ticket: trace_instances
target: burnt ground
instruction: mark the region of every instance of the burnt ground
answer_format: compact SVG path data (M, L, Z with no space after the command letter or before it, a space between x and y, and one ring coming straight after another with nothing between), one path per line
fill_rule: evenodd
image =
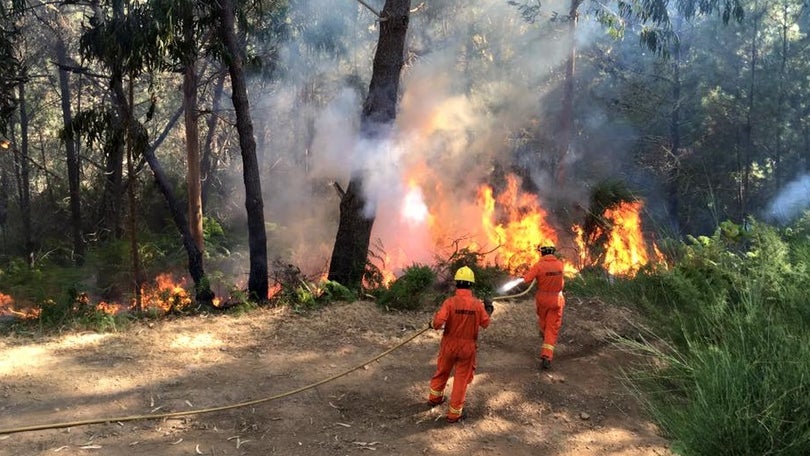
M320 456L368 454L417 455L669 455L668 443L645 415L637 399L621 384L621 371L635 361L608 341L610 331L631 334L634 318L630 312L596 300L569 299L554 365L549 372L538 369L539 342L531 299L497 303L492 325L480 336L478 371L467 395L467 421L451 425L444 421L445 408L427 409L425 401L441 334L431 330L377 361L334 380L293 395L247 407L169 419L120 422L0 435L0 455L307 455ZM302 316L285 308L262 309L240 316L209 315L136 323L113 334L75 333L46 337L17 335L0 337L0 430L26 426L200 409L275 396L329 378L375 357L426 326L430 312L381 312L373 302L340 303Z

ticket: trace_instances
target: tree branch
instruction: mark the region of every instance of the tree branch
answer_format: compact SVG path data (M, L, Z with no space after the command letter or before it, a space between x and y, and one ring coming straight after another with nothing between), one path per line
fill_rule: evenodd
M345 197L346 193L344 189L342 188L338 182L334 181L333 180L332 184L336 190L341 200Z

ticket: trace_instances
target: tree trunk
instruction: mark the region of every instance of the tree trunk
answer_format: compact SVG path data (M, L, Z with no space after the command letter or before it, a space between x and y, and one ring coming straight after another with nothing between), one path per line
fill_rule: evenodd
M405 58L405 43L409 20L410 0L386 0L381 16L379 39L374 59L372 77L362 111L360 133L364 138L382 140L389 131L396 117L396 111L400 74ZM353 173L348 186L341 199L340 208L340 221L330 262L328 278L351 288L357 289L361 286L368 254L371 232L374 221L374 214L369 212L367 197L364 191L364 176L362 170Z
M234 107L243 165L243 178L245 186L250 258L250 269L248 283L248 294L250 299L260 301L266 300L268 296L268 280L267 247L259 168L256 152L256 143L254 137L241 51L237 43L235 32L235 14L232 0L219 0L221 23L221 39L225 46L226 56L232 87L232 100Z
M202 210L200 150L197 103L197 78L195 64L196 59L189 59L185 66L183 86L185 115L185 132L186 136L188 207L189 228L198 249L204 253L204 244ZM193 37L187 37L188 42L193 42ZM186 25L187 31L191 29L190 25Z
M33 266L33 261L34 249L32 235L32 227L30 197L29 141L29 122L27 108L25 86L25 77L18 84L19 107L20 119L20 130L19 171L18 175L19 183L19 197L24 240L24 251L29 267Z
M756 81L756 66L758 54L758 36L760 21L763 12L759 11L758 2L754 2L754 7L755 15L752 22L754 26L751 46L750 63L749 69L750 75L746 116L746 122L744 128L744 145L743 170L740 206L740 222L743 223L747 217L749 212L748 203L750 191L750 178L752 165L752 161L754 154L753 131L753 121L752 117L754 108Z
M69 201L71 216L71 228L73 243L74 263L80 267L84 262L84 243L82 237L82 227L80 193L80 163L77 145L73 135L72 125L71 96L69 81L69 75L65 68L68 64L65 44L61 36L56 41L56 52L59 65L59 82L63 123L65 131L65 143L67 162L67 169L69 188Z
M110 84L112 106L115 113L112 140L107 146L104 176L105 180L101 208L101 227L109 231L116 238L120 238L123 233L120 214L121 203L123 195L123 169L125 150L125 127L130 124L128 120L130 113L123 84L122 61L108 62L111 69ZM113 0L113 16L120 21L124 14L124 6L122 0Z
M566 64L566 72L564 84L564 91L560 121L560 128L558 140L559 155L557 160L555 173L557 185L564 186L567 175L567 157L572 146L574 116L573 112L574 96L576 52L576 30L578 19L578 8L583 0L571 0L569 14L568 40L569 52Z
M214 296L205 280L205 276L202 251L197 248L179 200L175 197L170 184L154 152L154 147L144 151L144 156L152 171L155 178L155 183L167 202L172 219L180 234L183 245L187 253L189 272L195 284L197 302L205 306L210 306Z
M134 139L133 136L134 126L132 122L134 119L134 115L131 111L127 117L128 121L126 124L126 138L127 172L129 181L127 186L128 194L129 235L130 241L131 254L133 265L133 280L135 300L135 310L139 312L143 311L142 300L142 287L144 282L137 239L137 218L136 214L137 202L136 193L137 177L134 170L133 143ZM128 105L131 109L133 105L133 84L131 74L129 80L129 92Z
M673 104L670 121L670 147L672 156L677 158L673 161L673 166L666 181L666 187L667 203L670 223L674 235L680 235L680 229L678 216L679 210L678 177L679 171L677 168L679 165L677 159L681 145L680 119L681 93L681 79L680 75L681 53L681 28L682 18L679 16L676 21L676 35L672 59L673 77L672 95L673 99Z
M194 9L194 1L182 8L183 39L188 48L184 63L183 97L185 117L185 127L187 162L187 191L189 228L197 247L201 252L205 251L203 228L201 174L199 130L198 120L199 116L197 104L198 98L198 79L196 71L197 56L195 48Z
M207 205L208 197L212 188L214 180L212 175L214 168L214 162L213 157L218 120L219 113L221 105L221 101L226 73L223 71L218 74L217 79L212 96L213 97L212 104L211 113L206 123L207 130L205 139L203 143L203 150L201 162L201 177L203 180L201 191L201 197L203 210Z

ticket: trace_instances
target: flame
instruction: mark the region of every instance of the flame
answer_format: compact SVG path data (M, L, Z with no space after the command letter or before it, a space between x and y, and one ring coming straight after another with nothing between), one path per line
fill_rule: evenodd
M0 308L5 307L9 307L14 303L14 299L10 296L1 292L0 293Z
M652 262L656 264L666 264L666 258L660 251L655 243L651 244L652 254L648 251L648 247L643 235L640 212L643 207L643 202L639 201L623 202L614 208L608 209L602 215L610 226L609 232L605 233L599 228L592 234L591 239L586 240L584 230L579 226L575 225L572 229L575 235L574 240L579 252L580 267L595 265L601 266L609 273L613 275L631 277L635 276L642 267ZM600 259L591 258L588 248L588 242L592 243L603 236L607 239L604 246L604 256Z
M571 258L563 258L566 275L570 277L586 266L600 266L613 275L634 276L641 267L651 262L662 263L665 259L654 243L648 249L641 227L641 201L623 203L601 214L612 228L606 233L600 231L592 234L593 239L586 239L581 225L573 225L563 241L551 222L537 195L522 190L520 178L513 174L507 174L504 188L499 191L486 183L475 188L475 202L469 203L456 196L448 197L444 192L441 177L423 163L413 165L404 185L407 190L396 210L400 217L394 217L390 214L379 216L375 229L380 225L390 224L386 242L374 257L388 284L394 279L397 272L417 262L428 262L450 244L455 248L464 247L483 256L486 260L517 275L540 259L536 247L543 244L556 245L560 252L560 241L576 250L576 255ZM600 258L590 258L588 244L605 240L604 253ZM432 252L432 256L415 257L413 251ZM415 249L413 244L430 244L423 249Z
M623 202L614 209L607 209L604 214L605 218L611 221L613 226L610 232L604 260L604 266L609 273L616 275L625 275L634 276L640 267L648 263L648 256L646 246L641 229L641 223L639 214L643 203L638 202Z
M409 183L409 189L404 199L401 214L402 217L405 221L418 224L425 222L430 216L430 214L423 198L422 192L415 180L411 180Z
M282 284L277 282L276 282L268 288L268 299L271 299L281 292L282 288Z
M520 191L520 179L511 173L507 178L507 186L496 198L491 187L485 184L479 188L478 200L482 207L481 223L490 244L498 247L492 255L496 263L502 263L509 271L515 271L524 266L529 266L540 258L536 250L538 245L557 245L557 235L553 228L546 222L547 212L540 206L537 196Z
M153 308L167 312L174 310L181 310L190 305L192 302L191 296L185 288L185 278L175 282L173 275L169 273L161 273L154 279L155 285L145 284L141 287L141 294L142 306L144 309Z
M38 307L30 306L27 308L15 308L16 300L11 296L0 292L0 316L8 316L25 319L37 319L42 311Z

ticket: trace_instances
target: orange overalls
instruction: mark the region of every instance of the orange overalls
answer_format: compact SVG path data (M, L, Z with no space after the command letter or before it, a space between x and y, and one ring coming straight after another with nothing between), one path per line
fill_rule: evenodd
M555 345L562 322L563 311L565 303L562 291L564 286L563 264L555 255L545 255L523 276L524 282L529 283L533 280L537 279L537 290L535 296L536 311L538 319L538 325L543 341L540 357L552 360Z
M447 417L449 421L457 421L462 414L468 384L472 381L476 362L478 328L487 328L491 320L481 301L473 296L471 289L457 289L455 295L445 300L433 319L432 325L433 329L444 329L437 361L437 370L430 383L429 403L440 404L443 400L445 387L452 370L455 369L453 385Z

